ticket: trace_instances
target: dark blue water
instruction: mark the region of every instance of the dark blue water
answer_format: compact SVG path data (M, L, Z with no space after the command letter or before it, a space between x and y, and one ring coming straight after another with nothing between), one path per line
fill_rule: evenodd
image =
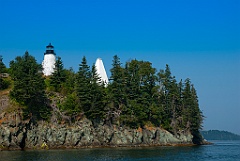
M101 160L105 161L120 160L124 160L131 161L129 160L146 161L154 160L167 161L173 161L177 160L182 161L228 161L240 161L240 141L215 141L213 145L209 145L189 147L156 147L134 148L103 148L85 149L63 150L39 150L17 151L4 151L0 152L0 160L3 161L76 161L81 160L86 161Z

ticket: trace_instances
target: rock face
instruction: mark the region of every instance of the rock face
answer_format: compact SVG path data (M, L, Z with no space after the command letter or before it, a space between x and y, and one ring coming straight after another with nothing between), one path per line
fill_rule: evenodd
M0 95L0 112L5 109L9 106L9 97L7 95L1 94Z
M27 120L23 121L20 115L16 113L8 114L2 113L0 116L0 149L29 149L52 148L73 148L88 147L111 146L149 146L181 144L193 144L193 136L190 134L179 134L175 136L163 129L159 128L148 127L136 129L132 129L125 127L110 126L103 124L93 125L91 121L87 119L83 119L80 121L72 125L60 124L56 124L52 125L48 123L44 122L33 123L31 120Z

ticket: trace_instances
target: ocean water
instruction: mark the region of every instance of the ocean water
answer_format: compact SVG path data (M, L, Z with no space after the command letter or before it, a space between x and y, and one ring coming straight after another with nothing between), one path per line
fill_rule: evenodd
M93 148L89 149L55 150L38 150L16 151L0 151L0 160L3 161L95 161L111 161L115 160L124 161L149 161L153 160L160 161L219 161L240 161L240 141L213 141L214 145L210 145L187 147L158 147L126 148Z

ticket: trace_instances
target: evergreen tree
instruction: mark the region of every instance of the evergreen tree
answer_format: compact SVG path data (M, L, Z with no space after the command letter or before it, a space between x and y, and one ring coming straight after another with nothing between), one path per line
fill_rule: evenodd
M161 92L162 90L160 97L160 102L162 102L162 105L164 109L162 115L163 122L162 124L163 128L167 129L168 130L172 130L172 125L171 127L172 122L174 122L176 118L175 117L175 103L176 95L178 95L176 91L177 91L177 87L175 78L172 76L169 65L167 63L165 70L160 70L159 74L158 72L158 77L161 87Z
M111 120L116 120L117 122L119 118L126 103L126 96L124 93L125 89L123 88L125 87L124 84L125 81L124 76L124 71L122 67L121 66L120 58L116 55L113 57L113 61L111 70L111 75L110 80L112 80L112 81L108 86L108 96L109 94L110 103L106 110L108 115L107 118L111 118Z
M65 114L72 117L70 118L73 118L82 111L81 109L79 100L76 94L76 92L71 93L67 94L67 95L62 104L60 104L59 108L63 111L67 113Z
M151 66L153 65L149 62L145 62L141 61L140 64L140 72L139 70L140 78L140 93L141 93L139 101L144 107L145 105L144 111L145 115L144 117L146 118L141 118L141 120L147 121L151 121L152 119L153 111L155 111L155 95L157 91L155 90L157 89L156 86L155 81L156 83L156 79L155 72L156 74L156 69Z
M140 126L140 125L137 114L138 111L136 110L138 109L140 105L137 100L139 99L140 93L140 77L139 72L140 68L139 61L135 60L130 61L132 62L128 62L125 64L124 75L123 73L124 83L124 89L123 93L125 94L126 100L126 105L122 110L120 120L122 124L126 124L132 127L136 127Z
M27 52L25 52L25 54L21 57L19 56L15 58L15 60L10 62L10 66L11 76L14 82L14 85L12 90L10 93L11 98L14 99L20 104L27 107L26 115L32 115L38 118L46 118L49 113L48 109L46 108L45 99L45 86L41 71L41 65L37 63L34 57L32 56Z
M57 57L54 70L53 74L50 77L50 85L54 87L54 91L59 92L61 91L63 84L66 80L66 77L65 72L63 67L63 63L60 57Z
M126 63L124 71L124 77L123 75L124 81L124 87L125 91L124 93L126 100L126 107L123 111L122 115L121 116L122 121L125 122L131 126L144 126L145 123L150 122L154 122L154 124L159 124L157 120L159 115L159 112L156 105L155 99L157 91L156 85L155 83L156 81L155 68L153 68L150 62L149 62L133 60L131 61Z
M202 113L199 108L198 99L196 91L193 85L191 84L190 79L186 79L185 82L185 87L183 91L183 112L184 124L186 125L186 129L192 132L195 132L202 128L201 127L201 126L203 119Z
M190 126L191 122L190 118L191 114L192 99L191 96L192 98L191 91L191 84L190 79L186 79L185 82L185 86L183 92L183 119L185 127L188 130L190 130Z
M87 116L91 119L99 120L99 119L104 117L105 113L104 112L104 108L106 104L105 95L105 89L104 84L101 80L96 71L96 68L94 64L93 64L91 72L91 80L90 91L91 105L89 111L87 111Z
M135 60L130 61L132 62L127 62L125 66L125 72L126 84L126 92L128 95L128 99L133 100L138 98L140 94L140 73L139 75L140 66L139 61Z
M122 69L120 59L116 54L113 58L112 69L110 70L111 72L111 78L112 82L109 86L109 88L111 92L114 104L116 107L121 105L124 101L124 82L123 67Z
M64 70L65 75L66 77L65 81L63 85L63 93L65 94L69 94L73 93L75 89L75 84L74 86L76 78L76 74L74 72L72 68L68 69L70 70Z
M191 117L190 115L191 119L191 126L190 128L192 132L200 130L202 127L201 125L203 120L203 116L201 111L199 107L198 98L196 90L194 87L194 85L191 85L191 89L192 101L192 106Z
M2 56L0 54L0 90L2 90L8 88L8 87L10 84L10 82L8 80L4 79L3 80L2 74L8 71L7 70L7 69L5 65L2 60L3 60Z
M85 56L84 56L80 65L79 66L79 70L76 77L76 88L75 86L77 96L79 100L80 104L80 110L83 110L84 112L88 112L90 108L91 104L91 94L89 88L90 90L91 82L91 77L90 68L87 64L87 61Z
M77 95L75 88L76 75L71 67L69 70L64 70L64 71L66 75L66 79L64 83L62 88L61 93L65 95L66 97L63 102L63 103L59 105L59 107L65 114L69 116L74 120L71 121L75 121L74 119L79 113L83 112L82 107L81 109L80 101Z
M183 105L184 107L183 102L183 90L184 86L182 82L182 79L178 84L178 98L176 106L176 110L175 113L176 111L177 126L178 126L177 129L179 130L183 130L185 125L184 126L183 117Z
M6 72L6 67L4 63L3 64L3 59L1 54L0 57L0 73L2 73Z
M2 60L3 60L2 56L0 54L0 90L3 89L3 81L2 76L3 70L5 67L5 66Z

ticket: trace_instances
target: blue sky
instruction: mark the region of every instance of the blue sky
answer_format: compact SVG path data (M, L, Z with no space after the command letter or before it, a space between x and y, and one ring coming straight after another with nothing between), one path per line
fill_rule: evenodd
M226 130L240 134L240 18L240 1L236 0L171 0L165 1L157 0L155 1L106 0L22 0L0 0L0 55L2 55L6 65L17 56L23 55L26 50L37 59L40 64L43 59L43 54L45 50L45 46L50 42L54 45L57 55L61 57L66 68L73 67L76 71L83 56L86 55L89 65L92 65L98 57L102 58L109 76L113 55L117 54L123 63L132 59L146 60L152 62L154 67L158 69L163 69L167 63L170 65L173 74L178 80L183 79L190 78L197 90L201 109L206 117L204 123L204 129L213 129Z

